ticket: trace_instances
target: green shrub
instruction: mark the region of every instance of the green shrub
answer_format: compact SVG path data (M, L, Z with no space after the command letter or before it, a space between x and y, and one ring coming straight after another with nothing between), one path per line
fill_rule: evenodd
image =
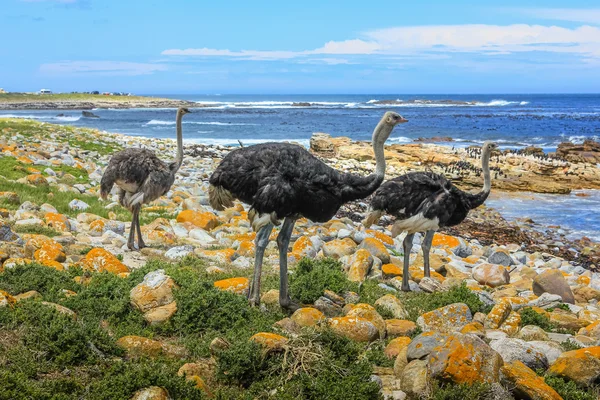
M555 324L551 323L549 317L537 312L530 307L526 307L519 311L521 318L521 322L522 326L533 325L537 326L547 331L551 331L555 328Z
M30 225L16 225L12 227L13 231L17 233L28 234L38 234L50 237L54 237L60 235L61 233L51 228L39 225L32 224Z
M348 280L339 262L332 259L317 260L305 258L298 263L295 272L290 276L289 289L291 297L305 304L313 304L324 292L327 289L337 293L347 290L357 290L357 285Z
M551 375L547 375L545 378L545 382L550 386L565 400L597 400L599 397L600 391L597 387L586 390L578 387L574 381L567 381L559 377Z
M560 343L561 346L565 352L568 351L578 350L582 348L584 348L573 340L567 340Z
M33 290L37 291L43 296L44 300L54 302L63 297L62 292L63 289L78 291L80 287L72 278L75 272L65 272L37 264L31 264L27 265L19 265L13 268L7 269L0 275L0 290L4 290L14 295Z

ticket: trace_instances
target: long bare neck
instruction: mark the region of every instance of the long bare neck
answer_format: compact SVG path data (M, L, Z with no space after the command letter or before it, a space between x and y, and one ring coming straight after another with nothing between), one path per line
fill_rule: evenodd
M182 126L182 120L183 114L178 113L176 119L176 125L177 147L177 152L176 157L172 165L172 171L175 172L181 167L183 160L183 149Z
M375 129L373 134L372 143L376 161L376 168L375 173L367 176L360 176L349 173L342 173L341 187L342 199L345 202L364 198L372 194L380 186L384 179L386 166L384 154L384 144L389 135L394 127L386 123L380 122Z
M482 168L484 176L484 183L483 188L480 192L473 194L467 192L466 196L469 201L470 210L476 208L483 204L488 197L490 193L491 189L491 179L489 166L489 162L491 150L487 148L482 152Z
M376 166L375 175L379 178L383 179L385 176L386 165L384 151L384 146L385 142L393 130L393 126L386 124L382 119L376 127L373 133L372 142L373 149L375 156L376 162Z
M482 168L484 176L484 183L483 190L481 191L489 193L491 189L491 178L489 165L490 157L491 150L490 149L486 147L483 152L482 155Z

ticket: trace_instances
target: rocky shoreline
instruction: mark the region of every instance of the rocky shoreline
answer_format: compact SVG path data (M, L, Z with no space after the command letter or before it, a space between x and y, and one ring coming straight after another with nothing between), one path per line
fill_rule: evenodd
M136 97L120 96L111 96L95 95L83 96L80 98L68 98L68 96L52 95L28 96L22 99L18 98L12 98L0 95L0 110L89 110L97 108L130 109L128 108L167 108L190 107L203 107L203 105L190 101L134 96ZM65 96L65 100L60 98Z
M291 265L290 292L303 306L288 317L278 311L278 250L271 242L264 257L262 308L250 308L242 296L247 292L253 264L255 235L247 219L247 208L240 204L219 213L210 207L207 196L208 176L231 148L188 144L183 165L169 194L142 209L142 234L150 247L134 253L125 246L131 216L114 201L102 202L97 197L101 173L114 152L127 147L148 147L165 160L175 157L175 141L141 138L22 120L0 120L0 321L7 328L0 328L0 378L16 381L40 398L37 385L55 379L75 379L69 390L80 390L79 398L93 392L104 398L240 398L322 398L323 393L346 399L523 398L538 399L597 398L600 375L600 274L595 271L600 250L596 242L566 242L558 231L543 231L532 221L507 222L495 211L482 206L458 227L435 235L431 255L432 277L425 277L418 238L411 254L411 294L400 291L402 271L402 237L391 238L389 219L383 218L381 224L365 230L359 223L367 209L364 201L348 204L334 220L321 224L299 219L287 254ZM550 189L558 193L582 186L599 186L598 173L584 162L507 153L491 163L503 172L497 186L503 190L542 189L542 183L554 182ZM408 170L429 168L454 175L466 189L481 185L476 168L457 160L477 165L477 149L454 150L450 147L418 144L386 147L390 177ZM336 168L367 174L375 168L369 145L315 134L310 149ZM24 378L20 371L26 358L31 371ZM573 171L560 179L560 171Z

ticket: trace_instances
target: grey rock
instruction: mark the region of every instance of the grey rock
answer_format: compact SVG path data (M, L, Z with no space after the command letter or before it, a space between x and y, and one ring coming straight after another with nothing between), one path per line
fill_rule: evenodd
M505 363L509 363L513 361L518 360L522 362L530 368L534 370L539 369L547 369L549 365L547 358L545 354L537 350L531 345L523 340L514 338L506 338L504 339L496 340L491 342L490 346L500 354Z
M575 302L574 296L567 282L560 271L556 270L547 270L533 278L532 289L537 296L540 296L545 293L560 295L564 302L574 304Z
M503 251L493 251L488 258L488 262L492 264L507 266L514 264L514 262L510 256L506 253Z
M557 343L550 341L528 341L529 345L533 347L537 351L544 354L547 359L549 364L552 365L556 360L565 350Z
M71 210L83 211L89 208L90 206L86 203L80 200L76 199L74 199L68 205Z
M165 257L170 258L168 259L174 260L186 257L188 255L192 254L194 251L194 247L190 245L183 245L185 246L180 246L174 247L170 249L165 253Z
M417 359L423 359L429 355L434 348L444 343L448 339L448 335L443 333L437 332L424 332L413 339L407 348L407 359L410 361Z

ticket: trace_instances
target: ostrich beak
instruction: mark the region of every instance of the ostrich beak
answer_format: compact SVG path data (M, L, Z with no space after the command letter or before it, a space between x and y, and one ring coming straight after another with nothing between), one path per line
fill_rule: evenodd
M403 117L397 122L400 123L405 123L409 121Z

